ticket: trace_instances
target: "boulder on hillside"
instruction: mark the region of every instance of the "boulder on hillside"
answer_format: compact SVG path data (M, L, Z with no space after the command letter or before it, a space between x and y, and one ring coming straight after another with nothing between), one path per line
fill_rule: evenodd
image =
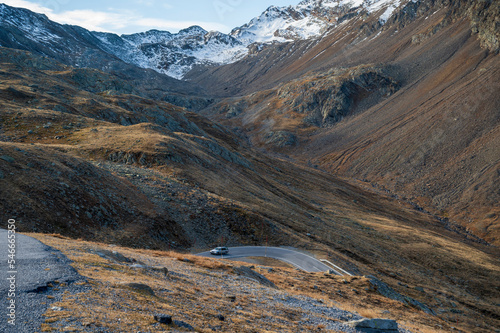
M172 324L172 316L163 314L156 314L158 315L154 315L154 320L163 324L167 324L168 325Z
M130 263L133 261L120 253L116 251L111 251L103 249L99 249L96 253L98 255L103 258L120 263Z
M273 288L277 288L275 284L262 275L254 271L250 268L245 266L240 266L242 267L234 267L233 270L236 274L241 275L256 281L262 285Z
M149 286L145 284L139 283L129 283L124 286L132 290L141 294L152 296L155 296L155 294L152 288Z
M352 321L347 323L348 326L354 328L358 331L368 333L383 333L398 332L398 326L397 322L393 320L383 319L360 319L362 320Z

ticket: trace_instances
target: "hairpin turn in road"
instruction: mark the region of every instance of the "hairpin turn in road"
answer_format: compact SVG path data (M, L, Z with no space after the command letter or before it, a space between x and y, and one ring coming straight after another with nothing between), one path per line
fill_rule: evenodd
M346 275L345 271L331 267L316 259L306 254L297 251L276 247L254 246L246 246L242 247L229 247L229 253L219 257L226 259L231 259L249 257L267 257L272 258L286 262L298 268L307 272L321 272L333 270L336 275ZM215 257L208 251L197 254L197 255L209 257Z

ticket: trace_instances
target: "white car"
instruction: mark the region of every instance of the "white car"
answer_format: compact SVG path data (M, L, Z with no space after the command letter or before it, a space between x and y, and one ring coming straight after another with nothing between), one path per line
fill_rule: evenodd
M229 250L227 247L217 247L213 249L209 252L213 255L221 255L228 254Z

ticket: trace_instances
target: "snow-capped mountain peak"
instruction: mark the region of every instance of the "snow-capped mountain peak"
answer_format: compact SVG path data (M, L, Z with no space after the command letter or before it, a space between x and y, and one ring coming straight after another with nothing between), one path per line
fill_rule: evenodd
M294 6L281 7L271 6L264 11L260 16L253 19L248 23L233 30L230 35L245 43L251 44L255 42L264 43L276 41L280 42L317 37L324 33L330 27L336 24L336 19L341 15L351 9L360 7L369 12L373 12L385 7L393 9L384 13L384 18L380 21L385 22L390 14L399 4L400 0L305 0Z
M71 26L72 32L65 32L69 27L52 22L44 15L33 13L25 9L14 8L0 3L0 27L12 27L19 30L30 39L46 45L51 52L59 47L52 48L51 44L61 38L67 41L68 46L79 63L87 57L77 57L82 51L73 51L72 34L76 32L85 38L84 44L89 42L106 53L111 54L128 63L144 68L149 68L161 73L180 79L196 65L219 65L235 62L247 56L251 50L260 50L263 43L281 43L320 37L328 30L336 26L340 17L348 13L356 13L360 10L378 14L380 23L384 24L398 6L402 0L304 0L297 5L280 7L270 6L259 16L240 27L233 29L229 35L216 31L207 31L199 26L192 26L175 33L165 31L155 30L120 36L112 33L90 32L82 28ZM86 47L82 44L81 49Z
M179 31L178 36L197 35L203 35L209 32L206 31L206 30L199 26L195 25Z

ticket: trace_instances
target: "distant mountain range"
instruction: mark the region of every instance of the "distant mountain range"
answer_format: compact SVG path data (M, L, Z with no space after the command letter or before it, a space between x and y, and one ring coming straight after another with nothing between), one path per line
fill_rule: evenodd
M96 61L88 55L104 52L141 68L151 69L180 80L196 65L217 65L233 63L262 48L263 44L288 42L307 39L318 38L327 31L358 15L362 16L371 13L378 16L381 25L385 22L402 1L398 0L305 0L295 6L280 7L272 6L248 23L232 30L230 34L206 30L198 26L193 26L174 34L166 31L152 30L145 32L120 36L111 33L93 32L74 26L63 25L50 21L46 16L0 4L0 45L31 50L30 45L39 44L40 51L50 56L54 53L65 54L70 65L89 67L89 61Z

